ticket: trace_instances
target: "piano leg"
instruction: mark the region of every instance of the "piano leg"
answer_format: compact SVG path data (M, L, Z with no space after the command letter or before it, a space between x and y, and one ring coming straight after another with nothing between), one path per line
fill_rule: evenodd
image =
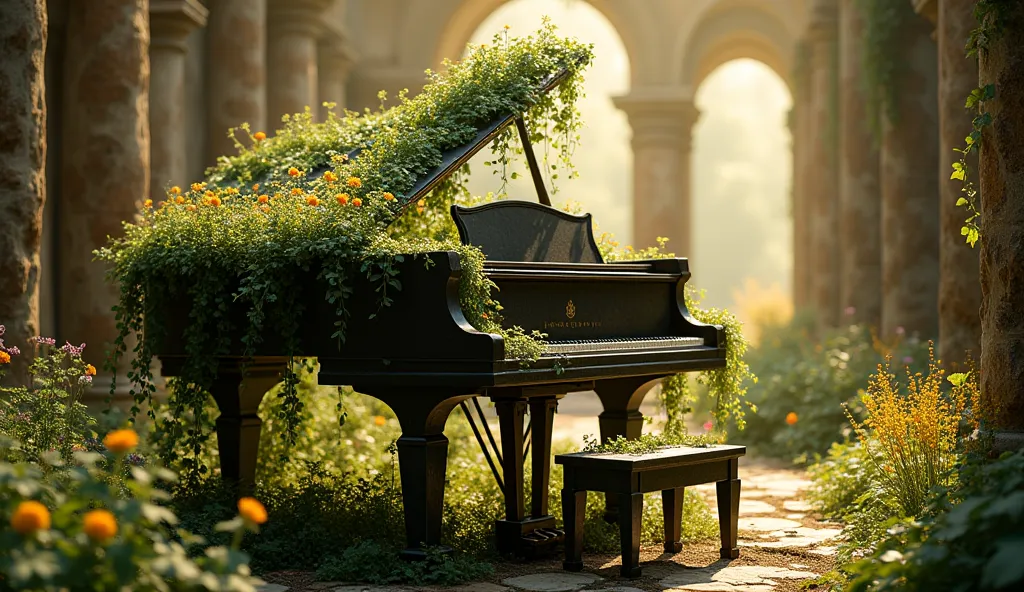
M264 395L279 382L285 367L284 363L257 363L249 365L244 375L238 366L221 366L218 370L218 375L211 388L211 393L220 411L220 415L216 421L216 427L222 480L237 485L240 493L251 493L255 483L261 425L257 412Z
M548 512L553 415L560 395L545 394L540 396L493 397L499 420L502 451L502 468L505 490L505 519L496 522L496 541L499 554L526 556L534 553L537 547L555 543L564 539L564 532L555 528L555 519ZM524 417L528 407L531 415L532 442L531 459L532 463L531 514L528 519L525 514L524 477Z
M653 380L649 377L633 377L598 381L595 385L595 390L601 400L604 410L599 416L599 426L602 444L621 435L628 440L638 439L642 435L643 415L639 409L647 393L660 382L660 378ZM613 524L618 522L619 503L617 494L606 493L605 521Z
M397 442L407 541L407 546L401 553L402 559L421 560L426 558L426 547L440 547L448 442L443 432L448 416L459 403L473 395L454 395L449 391L442 393L430 391L370 392L354 387L357 392L364 392L386 403L398 417L403 433Z

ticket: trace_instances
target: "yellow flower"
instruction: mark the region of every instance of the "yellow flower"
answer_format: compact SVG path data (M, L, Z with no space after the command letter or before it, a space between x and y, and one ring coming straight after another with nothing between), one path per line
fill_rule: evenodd
M150 199L146 199L144 202L143 206L146 208L151 208L153 204L152 200Z
M425 207L426 204L425 199L421 199L417 202L417 206L421 208Z
M264 195L260 195L258 198L258 202L262 204L266 204L269 200L269 196L265 194Z
M264 524L267 520L267 513L263 504L254 498L250 497L243 497L238 502L238 506L239 514L248 522L256 524Z
M216 195L213 191L209 190L207 190L204 195L204 197L208 200L216 196Z
M359 198L354 198L352 201L352 205L356 207L358 207L362 205L362 200Z
M339 204L343 206L349 202L349 195L344 193L336 194L336 199Z
M51 520L50 514L47 508L41 503L37 501L31 500L21 502L16 509L11 518L11 524L14 530L23 535L30 535L39 530L45 530L50 528Z
M116 454L120 454L128 452L132 450L138 445L139 439L137 433L130 429L120 429L108 433L103 440L103 444L107 449Z
M118 528L117 522L113 514L106 510L102 509L96 509L85 514L83 521L83 530L92 541L99 543L103 543L116 535Z
M191 186L191 190L196 192L201 191L206 188L206 183L204 182L199 182L197 183L193 183Z
M85 374L88 376L94 376L97 374L97 370L92 364L88 364L86 365Z
M11 359L10 355L6 352L4 351L0 351L0 364L6 364L10 363Z
M235 187L230 187L226 189L227 193L231 195L235 195L239 194L239 189Z
M179 195L181 192L181 188L178 186L172 186L169 191L170 194L175 195Z
M382 426L386 424L386 418L378 415L374 417L374 421L376 426Z
M184 197L179 195L175 199L175 203L179 205L183 204L185 203L185 199Z
M252 189L254 192L259 190L260 185L257 183L252 186Z
M270 211L270 207L267 205L262 205L261 207L260 205L260 210L265 213L269 212Z
M393 194L389 192L385 192L382 197L387 201L393 201L395 198Z
M319 205L320 204L319 200L316 196L310 195L311 196L307 196L306 201L308 205L315 207Z
M505 23L504 28L506 31L510 29L510 25L506 24Z
M291 189L290 193L293 195L298 196L302 194L302 189L297 187Z
M261 131L257 131L257 132L253 134L253 138L257 141L261 141L265 140L267 136L266 135L265 133Z
M356 177L349 177L347 181L347 186L354 188L360 188L362 184L360 179Z
M186 208L186 210L192 212L196 210L196 206L192 204L189 204Z
M221 199L215 196L211 198L209 198L208 204L214 207L219 207L221 204Z
M798 415L794 412L789 412L786 417L785 420L788 425L794 425L798 420Z
M293 177L296 177L300 175L300 171L296 168L291 166L288 170L288 174Z
M338 178L336 174L331 171L326 171L323 175L323 179L328 182L334 182L338 180Z

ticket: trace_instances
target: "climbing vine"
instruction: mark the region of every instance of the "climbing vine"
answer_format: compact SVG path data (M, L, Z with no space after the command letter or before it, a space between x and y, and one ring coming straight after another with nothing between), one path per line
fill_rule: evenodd
M978 190L974 187L968 160L969 155L979 153L984 129L992 124L992 116L985 108L985 103L996 97L996 86L991 83L973 89L966 99L965 108L973 112L972 131L965 139L965 146L954 150L961 155L952 165L951 180L958 180L962 182L961 196L955 204L967 210L968 215L961 229L961 234L970 246L974 247L981 237L980 226L980 212L978 208ZM979 0L974 9L974 14L979 26L972 30L966 44L966 56L978 60L981 53L987 50L990 42L998 38L1002 31L1005 19L1005 11L1015 0Z

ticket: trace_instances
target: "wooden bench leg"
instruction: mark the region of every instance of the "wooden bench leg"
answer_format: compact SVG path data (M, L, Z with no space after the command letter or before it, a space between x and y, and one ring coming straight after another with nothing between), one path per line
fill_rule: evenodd
M738 527L738 517L741 481L737 478L716 482L721 541L720 558L729 559L740 557L737 543Z
M681 535L681 522L685 488L681 487L662 491L662 499L664 522L664 549L666 553L678 553L682 550Z
M639 564L640 541L643 505L643 493L634 493L630 495L619 495L619 518L622 559L621 576L627 578L635 578L640 577L641 571Z
M587 491L573 491L569 489L562 489L563 518L565 533L565 559L563 563L563 569L569 571L579 571L583 569L582 555L584 524L587 500Z

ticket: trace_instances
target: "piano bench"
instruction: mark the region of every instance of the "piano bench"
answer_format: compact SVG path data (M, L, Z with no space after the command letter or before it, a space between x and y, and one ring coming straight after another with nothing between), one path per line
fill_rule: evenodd
M618 503L622 558L622 577L635 578L640 576L639 557L643 493L661 491L664 514L665 553L681 552L681 521L685 487L712 482L716 483L721 542L720 554L723 559L738 558L737 533L740 487L738 472L739 457L745 455L745 446L717 445L707 448L671 447L640 455L612 453L580 453L555 455L555 463L563 465L562 503L565 534L565 571L579 571L583 568L582 557L583 527L588 490L609 494L609 503Z

